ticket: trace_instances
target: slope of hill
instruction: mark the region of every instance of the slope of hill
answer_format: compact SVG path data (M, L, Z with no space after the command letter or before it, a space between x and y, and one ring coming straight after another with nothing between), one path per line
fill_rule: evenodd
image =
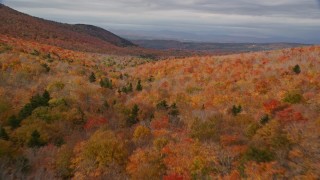
M102 52L107 52L118 51L122 49L118 47L131 47L136 46L129 41L122 38L112 33L101 28L89 25L72 25L59 23L38 18L27 15L14 10L0 3L0 17L1 21L0 26L0 34L7 35L27 40L31 40L47 44L58 46L69 49L81 51Z
M223 56L196 57L181 59L172 59L156 62L131 56L120 56L78 52L34 42L20 40L3 36L0 40L0 179L171 179L318 179L320 175L319 171L320 125L320 47L316 46L265 52Z
M297 47L306 46L305 44L291 43L215 43L193 42L183 42L171 40L133 40L134 43L142 47L147 48L161 50L175 49L184 50L201 51L205 52L220 53L238 53L245 52L260 51L273 50L289 48Z
M135 46L133 43L114 34L102 28L91 25L79 24L74 24L76 25L72 25L72 29L77 32L83 33L97 38L118 46L122 47L126 47Z
M17 42L20 39L26 40L32 42L60 47L71 50L88 52L113 54L118 55L131 55L154 59L163 59L169 57L182 57L186 56L199 55L199 53L192 51L170 50L164 50L164 51L148 49L136 46L135 44L101 28L90 25L78 24L73 25L60 23L46 20L21 13L10 8L0 3L0 17L1 21L0 26L0 34L2 38L9 37L17 38Z

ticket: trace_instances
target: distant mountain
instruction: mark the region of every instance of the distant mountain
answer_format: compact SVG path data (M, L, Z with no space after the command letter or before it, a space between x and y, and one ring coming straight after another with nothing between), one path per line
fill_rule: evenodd
M133 43L114 34L102 28L96 26L83 24L75 24L77 25L72 25L73 30L80 33L84 33L89 35L100 39L115 45L122 47L135 46Z
M115 51L120 48L125 47L134 47L135 45L131 42L120 37L104 29L94 26L90 25L78 24L74 25L55 22L35 17L30 16L26 14L21 13L6 6L0 3L0 17L1 21L0 26L0 33L3 35L8 35L17 38L28 40L36 41L42 43L53 45L69 49L82 51L99 52L106 52Z
M142 47L147 48L159 50L185 50L200 51L216 53L222 53L227 52L225 53L236 52L245 52L256 51L273 50L278 49L298 47L302 46L306 46L306 44L290 43L212 43L190 42L183 42L172 40L133 40L134 43Z

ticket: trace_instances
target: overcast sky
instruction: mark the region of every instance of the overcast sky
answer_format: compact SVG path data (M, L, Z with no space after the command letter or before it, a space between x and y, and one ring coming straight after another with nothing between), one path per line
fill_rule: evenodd
M285 41L289 42L320 43L320 0L87 0L0 0L7 6L31 15L61 22L72 23L83 23L96 25L112 31L117 34L123 35L128 37L143 38L163 38L184 40L226 42L275 42Z

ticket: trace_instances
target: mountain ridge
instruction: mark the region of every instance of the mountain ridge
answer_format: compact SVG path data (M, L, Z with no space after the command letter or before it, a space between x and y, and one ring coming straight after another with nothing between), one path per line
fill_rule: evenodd
M259 51L272 50L290 48L305 46L308 46L308 44L292 43L281 42L277 43L226 43L204 42L181 41L175 40L164 40L154 39L152 40L142 39L140 40L132 40L132 42L142 47L151 49L160 50L166 50L175 49L184 50L201 51L217 53L218 52L246 52Z
M91 25L79 24L69 24L46 20L41 18L31 16L27 14L22 13L4 5L5 4L0 4L0 18L4 22L0 24L0 33L27 40L34 40L43 43L51 45L59 46L66 49L83 51L94 52L109 52L120 48L129 47L136 47L136 45L129 41L116 35L113 33L102 28Z

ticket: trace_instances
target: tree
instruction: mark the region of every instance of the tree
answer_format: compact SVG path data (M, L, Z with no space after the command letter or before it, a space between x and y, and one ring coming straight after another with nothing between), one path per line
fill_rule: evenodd
M246 153L245 152L244 158L249 161L264 162L269 162L273 160L274 158L274 154L270 151L267 149L259 149L255 147L249 147L249 148Z
M285 174L285 171L282 167L281 169L277 163L278 162L268 162L260 163L252 162L248 162L246 165L245 169L244 173L245 171L246 178L251 179L286 179L282 176Z
M285 96L283 100L285 102L292 104L296 104L300 103L303 99L302 95L300 93L296 92L287 92L285 95Z
M112 80L110 80L107 78L103 79L101 79L100 82L100 86L106 88L112 89Z
M234 105L232 108L232 110L231 110L233 115L236 116L240 113L242 112L242 108L240 104L239 106Z
M299 65L297 65L293 67L293 71L297 74L300 74L301 73L301 69Z
M9 139L9 137L7 133L3 127L1 125L0 127L0 139L7 140Z
M73 153L72 148L69 147L65 145L64 147L63 145L57 154L55 161L55 166L57 173L58 176L64 179L68 179L72 178L73 174L73 170L71 167L71 161Z
M152 76L151 75L148 79L149 82L153 82L154 81L154 77Z
M51 97L50 96L49 92L46 89L42 95L41 97L39 94L38 94L34 96L33 95L30 101L32 108L34 109L41 106L46 106L50 105L48 103Z
M127 93L132 92L133 88L132 87L132 83L130 83L130 84L124 87L122 87L121 91L127 94Z
M35 108L39 106L46 104L45 103L44 99L38 94L34 96L33 95L30 101L32 107Z
M214 117L210 118L210 119L203 121L199 119L194 120L194 121L191 126L190 136L195 139L197 139L201 141L212 140L218 140L219 138L220 129L221 119Z
M151 125L150 125L152 129L157 130L163 129L167 129L169 126L169 118L166 116L163 117L158 119L152 120Z
M270 113L274 113L275 111L281 107L281 102L277 100L273 99L272 99L268 101L264 103L263 102L263 106L266 112Z
M303 116L301 112L299 112L294 109L290 107L288 108L287 108L283 110L276 113L276 117L280 120L280 122L287 124L288 123L295 122L299 123L297 122L305 122L309 119L307 119Z
M117 137L112 131L108 131L98 130L86 141L83 142L76 146L74 151L76 154L72 160L73 166L75 170L75 178L78 179L77 175L81 174L87 177L86 179L93 179L93 176L97 176L110 173L110 172L114 172L115 168L117 168L124 165L126 161L127 157L127 150L124 143L119 139Z
M40 52L38 50L34 49L32 53L31 54L31 55L38 56L40 55Z
M269 115L265 114L267 115L265 115L260 119L260 123L263 125L269 122L270 118L269 119Z
M136 103L133 107L127 120L127 125L130 126L131 126L137 123L138 122L138 118L139 108L137 104Z
M45 64L41 64L41 65L46 71L47 72L51 71L50 70L50 68L47 64L43 63Z
M30 138L28 142L28 147L32 147L30 148L36 147L40 147L46 144L43 142L42 141L40 138L40 135L38 131L36 130L35 129L32 133Z
M41 97L39 94L32 96L31 100L30 98L30 102L25 105L20 111L17 119L14 119L12 116L12 119L9 119L9 123L11 126L11 127L15 128L19 126L21 121L31 115L34 109L35 109L42 106L47 106L49 105L49 101L51 98L49 93L46 89ZM11 122L10 124L10 120Z
M50 105L47 103L49 102L51 98L49 92L46 90L45 90L42 96L44 103L45 107L46 106Z
M13 128L14 129L20 126L20 122L22 122L14 115L12 116L10 116L8 120L8 122L12 129Z
M169 115L171 115L175 117L179 115L179 111L176 105L176 103L173 103L170 107Z
M133 138L134 142L138 143L139 144L143 144L143 143L148 141L148 140L151 136L151 132L149 128L145 127L146 126L139 125L135 130L133 134Z
M33 107L31 103L26 104L20 111L19 114L19 121L20 121L26 118L31 115L34 108Z
M137 83L136 90L138 91L142 91L142 89L141 80L138 80L138 85Z
M104 118L92 118L88 119L88 120L84 126L85 131L86 130L88 130L98 127L100 127L108 123L108 120Z
M107 109L109 109L110 105L109 105L108 101L104 101L104 102L103 106Z
M129 91L127 92L132 92L133 90L132 83L130 83L127 89Z
M92 72L90 76L89 77L89 81L92 83L96 81L96 78L94 73Z
M163 156L161 156L161 154L156 151L148 149L142 149L138 148L138 149L134 151L132 155L129 158L126 169L128 174L131 176L131 179L163 179L160 177L162 177L166 170L166 168L163 162Z
M163 100L161 101L156 105L157 109L162 110L167 110L168 109L168 105L166 101L167 100Z
M15 152L13 145L11 141L7 141L2 139L0 139L0 160L3 160L4 157L8 157L12 156ZM2 178L3 174L2 170L4 170L3 165L4 165L4 161L0 161L1 163L0 170L0 174Z

